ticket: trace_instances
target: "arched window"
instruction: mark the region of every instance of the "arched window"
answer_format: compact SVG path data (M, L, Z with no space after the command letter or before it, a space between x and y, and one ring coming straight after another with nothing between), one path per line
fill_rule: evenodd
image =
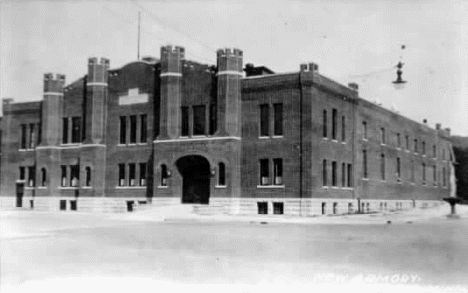
M225 186L226 184L226 175L225 164L221 162L221 163L218 164L218 185L221 186Z
M90 167L86 167L85 170L85 186L91 186L91 169Z
M161 180L160 185L163 186L167 186L167 181L168 175L167 166L164 164L162 164L161 167Z
M41 171L41 186L46 186L47 182L47 172L45 168L42 168Z

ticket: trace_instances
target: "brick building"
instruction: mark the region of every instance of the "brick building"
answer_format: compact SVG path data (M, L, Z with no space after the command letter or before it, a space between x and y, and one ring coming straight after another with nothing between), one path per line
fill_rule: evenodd
M3 132L1 166L2 173L0 205L39 209L98 211L124 211L138 204L164 205L185 203L192 204L200 210L207 209L243 214L256 213L305 215L408 208L420 205L437 204L451 192L453 154L449 129L431 128L425 123L418 123L359 97L357 84L344 86L321 75L316 64L303 64L293 73L275 73L266 67L243 66L243 51L226 49L217 51L217 65L210 66L186 60L184 47L161 47L160 60L149 58L130 63L118 69L109 69L108 59L89 58L87 75L66 86L64 75L44 74L44 100L35 102L15 103L10 99L3 99Z

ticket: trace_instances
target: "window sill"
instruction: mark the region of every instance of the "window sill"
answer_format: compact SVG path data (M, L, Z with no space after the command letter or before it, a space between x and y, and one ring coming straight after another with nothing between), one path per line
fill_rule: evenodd
M27 148L29 149L19 149L20 152L26 152L33 151L36 149Z
M273 135L272 138L276 139L283 138L285 137L282 135Z
M225 185L215 185L215 188L218 189L225 189L228 187Z
M328 137L323 137L322 140L328 140Z
M41 186L37 187L37 189L46 189L49 187L45 186Z
M340 189L345 190L352 190L355 188L351 187L343 187Z
M277 188L282 189L280 188L285 188L285 186L283 185L257 185L257 188L264 189L273 188L273 189Z
M146 189L146 186L117 186L114 188L119 189Z
M36 188L32 186L27 186L23 188L26 190L33 190Z
M386 146L386 144L384 143L380 143L381 146Z
M167 185L163 186L159 185L158 187L157 185L157 188L162 189L166 189L169 187Z
M401 151L401 148L399 147L397 147L396 150Z
M368 139L367 138L363 138L362 141L368 142Z
M79 189L79 187L63 186L58 187L59 190L75 190Z
M348 143L346 141L342 141L341 144L344 145Z
M364 181L369 181L369 178L360 178Z
M258 139L270 139L270 137L268 136L259 136Z
M83 189L92 189L92 186L82 186L84 187L80 187Z
M333 142L338 143L338 140L336 139L332 139Z

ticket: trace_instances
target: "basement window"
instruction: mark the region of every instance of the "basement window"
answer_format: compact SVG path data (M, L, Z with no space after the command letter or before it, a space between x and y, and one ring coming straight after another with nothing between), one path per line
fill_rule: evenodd
M273 205L273 213L276 214L284 214L284 203L282 202L274 202Z
M268 203L266 202L257 202L258 214L268 214Z

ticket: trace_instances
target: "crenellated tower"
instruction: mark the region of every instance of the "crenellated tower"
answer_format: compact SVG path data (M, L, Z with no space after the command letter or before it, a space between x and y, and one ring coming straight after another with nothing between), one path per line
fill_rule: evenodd
M97 58L89 58L88 62L87 89L86 115L85 128L86 130L84 142L86 143L99 144L105 143L106 122L107 114L108 79L109 60L104 58L99 59Z
M60 130L63 105L63 88L65 84L65 75L59 74L54 75L51 73L46 73L44 76L43 101L42 112L42 134L41 145L46 146L58 146L61 141L60 135L61 131Z
M238 49L221 49L217 51L217 66L218 70L217 75L217 113L218 129L216 135L221 136L228 136L241 137L241 82L243 74L243 52Z
M177 139L180 135L180 125L181 115L180 113L182 89L182 75L183 61L185 57L185 49L181 47L166 46L161 48L161 63L160 86L161 90L160 121L160 134L158 139Z

